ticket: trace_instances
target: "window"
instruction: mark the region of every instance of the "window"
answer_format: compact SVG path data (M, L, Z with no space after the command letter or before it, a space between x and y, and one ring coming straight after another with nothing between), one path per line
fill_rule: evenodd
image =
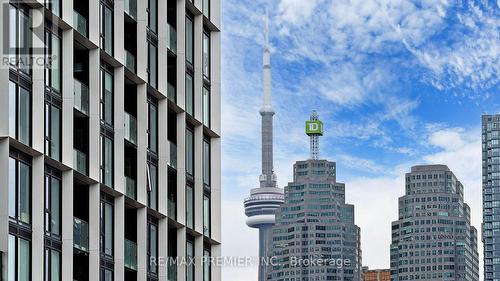
M100 105L100 113L101 121L111 126L113 125L113 99L114 101L113 94L114 90L113 79L113 75L108 71L102 68L101 69L101 82Z
M45 0L45 6L50 10L51 10L53 14L59 17L61 17L61 0Z
M204 195L203 202L203 234L208 237L210 237L210 220L211 216L210 211L211 211L210 204L210 198L206 195Z
M59 172L49 167L46 167L45 180L45 231L47 235L61 237L61 200L62 196L61 181L61 176Z
M47 29L45 35L45 41L47 46L46 51L46 57L45 80L45 85L49 87L53 90L59 93L61 92L61 64L62 60L61 49L61 40L59 36L55 34L49 29Z
M210 19L210 0L203 0L203 8L202 6L203 11L203 15L208 18Z
M18 85L14 81L9 81L9 134L10 136L27 145L31 145L31 95L30 91L23 87Z
M192 261L190 260L194 259L194 242L190 240L189 239L186 243L186 255L187 261ZM188 262L186 264L186 281L194 281L194 269L195 271L194 265L195 267L194 263Z
M114 156L113 149L113 140L101 134L100 142L101 147L100 154L100 177L101 183L106 185L109 187L113 187L113 154Z
M148 51L149 49L148 64L148 80L151 87L157 88L157 46L150 42L148 44L149 46Z
M148 3L148 11L147 9L148 17L148 26L151 32L152 31L153 33L157 33L157 14L158 16L157 9L157 0L149 0Z
M204 32L203 35L203 58L202 56L203 62L203 74L206 79L209 79L210 77L210 38L208 33Z
M100 281L113 281L113 271L110 269L101 268L100 271Z
M211 165L210 140L204 139L203 142L203 182L204 186L210 188L210 181Z
M11 235L9 235L8 246L9 255L8 264L8 281L31 281L31 252L30 241Z
M113 12L112 8L103 2L100 2L100 14L101 18L100 23L100 47L109 54L113 56Z
M45 251L45 281L61 281L61 252L51 249L46 248Z
M193 65L194 61L193 62L194 54L194 38L193 21L190 17L186 17L186 40L185 38L186 44L186 61L191 65Z
M194 194L193 187L188 185L186 187L186 226L192 229L194 228Z
M30 74L32 37L31 22L28 9L18 8L10 4L9 15L9 63L26 74Z
M157 153L158 149L158 113L157 100L150 96L148 98L148 123L149 121L148 128L148 147L151 153L152 152Z
M194 95L193 78L191 74L186 73L185 79L186 87L185 94L186 92L186 113L191 114L189 115L194 116Z
M148 260L148 273L154 276L158 276L158 227L157 223L154 218L149 218L148 225L148 250L147 254Z
M204 87L203 88L203 124L208 127L210 127L210 91L208 88Z
M204 265L203 272L203 281L210 281L211 279L211 263L210 258L211 254L209 249L204 249L204 260L203 267Z
M148 179L148 204L149 208L156 210L157 210L158 206L158 181L157 170L157 166L149 162L148 167L147 173Z
M187 128L186 133L186 171L187 175L193 177L194 175L194 139L193 131Z
M108 195L103 194L101 199L100 208L100 250L102 255L103 253L105 257L113 257L114 253L114 237L113 239L114 233L114 223L113 202L112 204L113 198Z
M61 100L54 98L50 98L45 104L45 154L54 159L60 161L61 159L61 131L62 127L61 122L61 109L60 107L62 104Z
M31 177L31 163L24 155L12 151L9 160L9 217L16 222L24 224L31 224L31 184L32 186Z

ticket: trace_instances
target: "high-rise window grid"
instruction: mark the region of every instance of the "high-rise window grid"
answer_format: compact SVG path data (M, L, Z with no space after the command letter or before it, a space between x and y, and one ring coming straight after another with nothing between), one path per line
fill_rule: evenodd
M137 49L125 47L135 58L135 71L125 71L125 86L132 84L141 84L140 80L146 80L146 92L149 97L156 97L152 104L148 98L147 108L143 108L143 88L137 89L136 113L127 111L127 96L125 96L125 110L137 119L137 134L146 127L148 132L147 138L139 138L136 143L137 159L132 159L136 166L132 165L132 170L136 170L134 179L137 183L137 196L125 198L125 209L149 207L148 194L143 190L148 188L142 155L146 147L147 178L157 178L156 188L158 202L148 212L148 217L152 216L156 217L156 236L164 230L163 211L158 209L164 199L158 197L162 192L166 192L174 207L173 216L168 216L168 229L172 228L174 234L179 225L170 223L177 220L176 212L185 212L185 204L178 204L177 198L184 200L183 192L177 188L178 180L176 176L186 176L187 184L191 189L189 199L190 234L194 235L194 218L200 216L200 224L207 225L206 209L207 204L202 205L198 197L211 197L205 189L195 196L195 179L202 178L203 168L194 163L195 151L203 140L202 136L197 133L203 117L203 87L210 88L204 79L209 76L203 73L203 63L199 53L203 48L203 34L196 23L209 21L207 5L210 1L197 2L187 1L186 12L190 20L186 39L190 44L181 44L182 48L177 49L176 40L186 35L185 28L178 29L183 23L183 19L177 19L178 1L168 1L166 14L158 9L158 0L124 0L124 7L133 2L147 11L137 11L132 18L125 16L125 23L136 24L137 34L144 28L147 35L146 44L138 42L134 36L124 38L120 25L117 21L121 16L115 17L115 4L123 5L114 0L99 0L94 8L76 0L73 4L74 12L73 16L62 18L63 9L66 5L65 0L43 0L44 7L24 6L23 1L10 1L12 20L11 48L12 52L9 80L9 95L15 97L8 101L9 114L14 117L6 122L12 131L10 153L22 148L22 144L32 146L26 156L27 166L17 163L14 167L20 166L19 170L28 171L29 175L24 180L13 177L15 181L29 182L30 191L21 197L30 201L28 205L21 203L30 211L19 216L30 223L9 219L10 231L16 249L9 252L23 251L23 255L18 255L25 265L15 265L16 269L10 271L16 279L29 281L35 278L30 269L34 266L41 271L40 278L52 281L59 281L63 279L63 269L71 260L62 259L61 240L62 228L71 227L78 228L76 240L84 246L75 252L73 263L73 279L112 281L123 273L114 266L115 259L121 258L121 251L115 251L114 245L120 234L114 230L114 217L121 218L121 209L114 206L114 197L118 198L122 196L122 169L114 166L123 164L123 154L135 155L133 151L127 151L128 143L115 138L122 135L122 124L115 123L121 121L123 96L123 85L115 84L123 80L122 59L114 55L124 53L115 47L123 47L114 40L129 40L132 47L137 45ZM159 109L164 110L162 100L167 94L157 88L163 78L168 78L168 111L172 111L177 121L183 120L182 108L177 107L176 102L190 97L187 126L191 133L190 145L187 152L179 151L178 157L189 154L189 172L185 174L184 161L177 161L178 140L185 140L184 131L177 131L172 139L169 135L167 146L171 149L170 160L167 177L157 176L164 172L159 169L164 156L158 154L166 146L158 133L165 128L170 132L170 125L159 117ZM75 100L75 111L63 109L62 94L73 81L66 81L68 70L82 86L86 86L88 98L85 105L82 99ZM66 198L63 194L62 168L66 176L67 170L63 167L69 163L61 164L63 158L73 162L74 186L68 186L66 181L63 189L74 188L74 198ZM56 17L42 16L41 34L32 34L31 29L32 23L30 17L30 9L49 9ZM99 269L89 269L90 264L82 263L82 255L89 254L89 246L100 242ZM74 212L73 226L63 225L70 220L62 220L62 201L74 200ZM102 201L92 197L85 199L85 192L81 189L91 189L88 185L96 180L102 184L96 188L101 189ZM51 63L33 70L27 62L32 56L31 52ZM189 97L177 90L186 73L191 77L191 88ZM42 218L42 214L32 215L32 201L37 210L44 210L42 224L44 226L31 230L32 219ZM104 222L100 225L98 234L93 239L89 231L84 229L92 226L99 215ZM39 235L44 235L43 246L32 248L30 231ZM211 239L205 239L205 245L194 244L194 237L188 237L192 246L192 256L199 251L198 247L209 249ZM63 123L69 117L74 125L74 132L63 132ZM168 36L168 55L158 49L164 47L163 41L155 41L160 36ZM168 35L157 33L162 30L158 23L164 21L166 16L169 26ZM186 237L174 237L175 243L169 243L169 256L173 247L177 247L176 243L186 243ZM32 75L43 78L42 87L32 88ZM43 41L43 49L32 48L31 41L34 37ZM186 274L172 274L169 267L168 272L169 280L184 279ZM186 68L177 66L177 55L186 56ZM167 59L168 77L158 77L158 73L163 73L165 55ZM61 142L67 138L73 138L73 147L66 148ZM63 61L63 53L74 57L75 63L68 65L68 60ZM137 17L140 13L145 17L146 25L137 25ZM91 54L94 43L100 48L97 58ZM196 272L196 278L206 280L205 269L203 274ZM218 133L202 128L211 138ZM32 193L31 188L34 184L43 188ZM97 19L94 23L89 21L95 10ZM81 166L78 162L83 162L84 172L76 173ZM138 260L146 258L143 253L137 253ZM150 165L156 166L156 174L150 170ZM128 275L125 271L125 280L135 280ZM67 32L68 28L74 28L73 36ZM148 274L147 278L154 281L154 274ZM95 116L100 121L98 125L92 121ZM90 209L81 208L81 204L88 204ZM112 219L104 219L104 214L110 214ZM189 278L194 280L194 267ZM75 87L75 99L80 92ZM163 187L166 178L169 186ZM30 182L36 179L40 179L39 183ZM205 14L199 14L196 10L202 10ZM162 251L158 244L157 254ZM135 240L136 245L144 242ZM32 170L31 161L36 164ZM99 89L96 96L93 90ZM112 236L107 234L111 228ZM108 188L117 188L113 192ZM29 234L23 237L23 231ZM186 253L177 253L182 257ZM74 20L66 23L66 19ZM186 70L179 73L180 68ZM204 154L197 150L196 154ZM175 32L181 32L179 37ZM154 250L149 253L155 255Z

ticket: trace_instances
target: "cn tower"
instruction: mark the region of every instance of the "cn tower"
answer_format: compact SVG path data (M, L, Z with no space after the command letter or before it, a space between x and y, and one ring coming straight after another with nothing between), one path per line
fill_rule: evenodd
M245 212L247 218L246 223L249 227L259 229L259 254L260 258L259 265L259 281L265 281L267 264L263 261L270 256L270 231L275 221L275 212L284 201L284 193L283 189L277 187L277 181L273 166L273 117L275 113L272 107L271 84L271 70L269 40L269 27L268 18L266 12L265 45L263 59L263 105L260 111L262 122L262 173L259 178L260 182L260 187L251 190L250 196L244 200Z

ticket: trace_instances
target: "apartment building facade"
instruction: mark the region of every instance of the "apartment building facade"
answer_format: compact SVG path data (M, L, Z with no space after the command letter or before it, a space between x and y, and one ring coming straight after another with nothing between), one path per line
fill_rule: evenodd
M208 257L219 256L221 251L220 100L220 0L1 0L1 50L0 86L3 90L0 105L0 235L1 279L11 281L110 280L220 280L220 268L211 265ZM177 257L188 262L170 262Z

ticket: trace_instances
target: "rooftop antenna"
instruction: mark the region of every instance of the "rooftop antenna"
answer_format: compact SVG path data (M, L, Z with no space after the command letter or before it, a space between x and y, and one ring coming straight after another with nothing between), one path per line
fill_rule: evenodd
M319 158L319 137L324 135L323 134L323 123L318 119L318 115L316 111L314 110L313 110L310 116L310 120L306 122L306 133L310 138L310 158L313 160L318 160Z

